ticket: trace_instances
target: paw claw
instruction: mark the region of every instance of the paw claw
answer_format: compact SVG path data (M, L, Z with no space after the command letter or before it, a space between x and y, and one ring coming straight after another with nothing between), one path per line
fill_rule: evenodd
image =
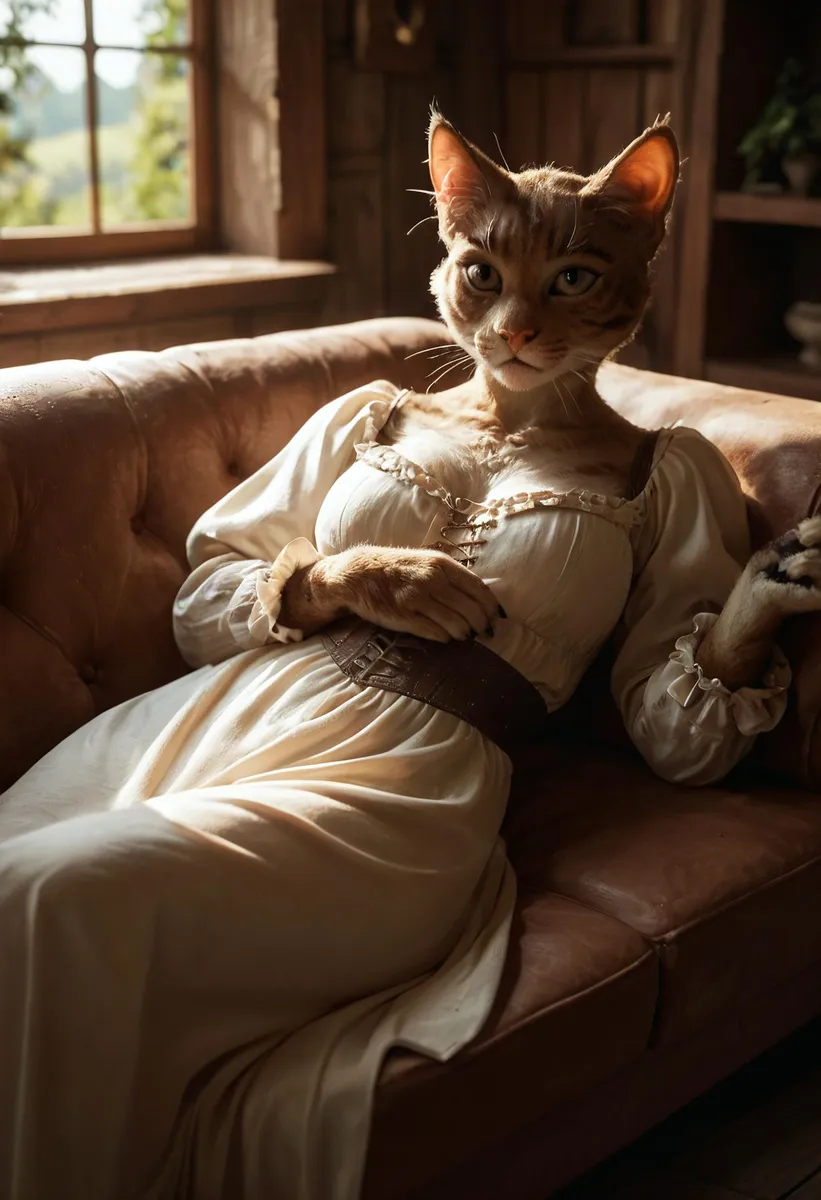
M806 549L805 543L800 540L797 528L789 531L773 542L773 548L777 553L780 560L802 552Z
M800 522L797 528L796 533L799 541L803 547L813 547L821 543L821 516L813 516Z

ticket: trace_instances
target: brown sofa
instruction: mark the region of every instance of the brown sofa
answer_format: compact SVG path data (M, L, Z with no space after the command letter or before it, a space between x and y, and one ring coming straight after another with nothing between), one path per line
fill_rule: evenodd
M544 746L534 749L518 778L506 830L521 895L505 978L494 1013L479 1040L446 1067L398 1053L387 1062L378 1094L365 1190L366 1200L543 1200L560 1186L821 1010L821 802L814 792L821 778L821 623L805 617L784 632L796 679L787 718L727 785L697 791L658 781L620 735L599 670L594 670ZM203 509L270 458L316 407L353 386L380 376L422 387L430 366L412 352L443 341L442 327L424 320L384 320L309 332L10 370L0 373L0 790L71 730L112 704L172 679L185 669L172 640L168 610L185 573L184 538ZM821 406L611 367L601 373L602 390L619 410L647 427L684 422L702 430L730 457L748 494L755 537L786 528L817 508L821 486Z

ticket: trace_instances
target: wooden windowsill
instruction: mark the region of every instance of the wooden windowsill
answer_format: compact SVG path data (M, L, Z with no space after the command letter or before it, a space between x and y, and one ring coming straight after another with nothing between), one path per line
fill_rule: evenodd
M231 254L162 257L158 258L55 268L0 268L0 336L91 326L117 325L242 308L305 305L321 300L328 279L336 270L331 264L318 261L291 261Z

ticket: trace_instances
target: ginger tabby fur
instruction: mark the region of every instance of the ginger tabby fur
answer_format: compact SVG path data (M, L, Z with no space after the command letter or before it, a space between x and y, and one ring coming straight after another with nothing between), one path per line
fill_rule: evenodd
M609 408L595 388L597 366L635 335L650 295L650 266L663 240L677 182L679 159L675 137L665 121L657 122L594 176L586 177L551 166L514 173L502 168L465 140L437 113L429 130L429 160L440 234L448 254L432 276L432 289L460 356L446 371L468 359L477 365L472 379L444 392L406 396L380 436L413 459L412 446L446 445L462 474L461 496L480 486L486 496L493 483L513 473L532 471L558 491L577 487L622 496L643 432ZM349 612L391 629L410 632L441 641L489 632L500 610L489 588L468 570L438 550L359 546L297 571L285 588L281 622L308 633ZM702 668L732 688L760 683L780 621L789 614L821 609L821 520L811 519L752 557L698 655Z

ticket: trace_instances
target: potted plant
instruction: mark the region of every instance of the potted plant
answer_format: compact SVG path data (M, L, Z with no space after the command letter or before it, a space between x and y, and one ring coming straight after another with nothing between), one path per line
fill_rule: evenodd
M821 87L807 76L802 66L793 58L785 63L778 78L774 91L755 124L741 141L738 151L745 161L747 172L743 187L748 190L769 189L786 179L792 191L805 195L812 189L821 165Z

